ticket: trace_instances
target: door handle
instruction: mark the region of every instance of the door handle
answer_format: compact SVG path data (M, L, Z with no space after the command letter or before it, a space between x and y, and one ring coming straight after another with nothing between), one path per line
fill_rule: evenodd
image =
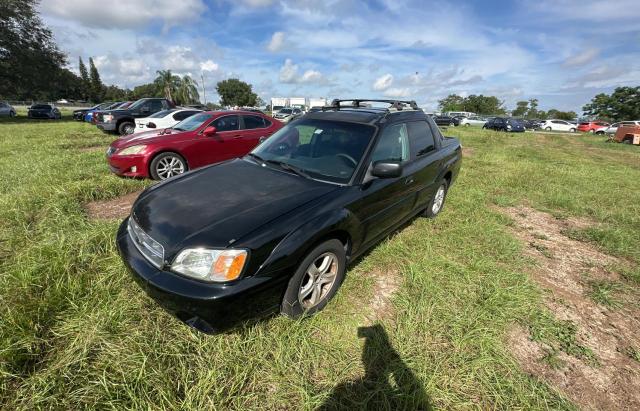
M413 183L414 181L413 177L409 177L405 179L405 185L409 185Z

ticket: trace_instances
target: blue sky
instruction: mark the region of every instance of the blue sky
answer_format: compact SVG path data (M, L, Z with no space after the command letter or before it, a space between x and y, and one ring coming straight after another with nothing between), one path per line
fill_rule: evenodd
M578 110L598 92L610 92L619 85L640 86L640 0L432 1L376 0L369 1L321 0L179 0L43 0L40 9L43 19L52 29L61 48L68 53L71 66L76 69L78 56L94 58L105 83L129 87L153 80L156 70L169 69L180 74L191 74L199 83L204 74L207 101L217 101L214 84L223 78L236 77L249 82L266 102L271 96L341 97L380 97L414 99L425 109L435 110L438 100L451 93L497 95L512 109L518 100L538 98L542 109Z

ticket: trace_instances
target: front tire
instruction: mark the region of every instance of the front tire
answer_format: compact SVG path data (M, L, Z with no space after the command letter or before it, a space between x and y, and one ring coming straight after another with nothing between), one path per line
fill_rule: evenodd
M571 128L569 131L572 133L575 133L576 131L576 129L575 128Z
M465 127L469 127L470 125L471 124L467 123L466 122Z
M127 121L121 123L118 127L118 131L120 135L127 135L132 134L135 130L135 124L131 122Z
M11 118L17 117L16 116L16 112L14 111L10 111L9 116Z
M448 190L448 182L446 179L441 181L436 191L425 212L425 216L432 219L436 217L442 210L444 206L445 201Z
M545 130L548 131L552 131L552 128L550 127L546 127Z
M150 167L150 175L155 180L163 180L183 173L188 170L187 164L183 157L176 153L172 152L167 152L157 155L152 161Z
M339 240L333 239L322 243L312 250L301 263L293 276L290 280L281 305L281 312L291 318L298 318L312 315L324 308L340 287L346 273L346 252L345 247Z

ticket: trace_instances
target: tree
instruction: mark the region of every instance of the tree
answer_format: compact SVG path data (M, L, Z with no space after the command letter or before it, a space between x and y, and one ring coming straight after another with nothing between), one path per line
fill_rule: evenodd
M164 95L158 84L155 82L149 83L140 85L135 87L132 91L130 97L132 99L137 99L145 97L163 97Z
M527 113L529 109L528 104L529 106L529 101L519 101L516 103L516 107L512 112L512 116L517 117L522 117Z
M630 120L640 118L640 87L617 87L611 95L601 93L595 96L591 101L583 107L584 114L589 116L596 117L600 119L613 121Z
M199 102L198 84L188 75L184 75L179 81L177 87L175 96L177 103L182 104L191 104Z
M36 12L37 0L1 0L0 5L0 96L7 98L17 98L21 99L34 98L38 93L51 91L51 79L66 65L66 57L58 48L54 41L52 33L41 21Z
M216 89L220 97L220 104L223 106L256 106L258 96L252 90L252 86L238 79L232 79L234 78L217 82Z
M505 103L494 96L485 96L481 94L479 95L470 95L464 99L463 104L464 111L474 112L474 113L486 115L497 114L495 115L505 114L506 112L503 105Z
M555 109L551 109L547 111L547 118L553 119L568 120L568 121L573 120L577 118L577 113L570 111L566 112Z
M462 111L463 109L464 98L455 94L451 94L445 98L438 101L439 106L440 110L444 112L453 111Z
M101 81L99 73L96 67L92 58L90 56L89 61L90 68L89 69L89 86L90 84L89 92L91 100L95 102L101 101L103 98L103 89L104 87Z
M157 70L158 77L154 81L158 87L162 91L165 98L173 102L179 86L180 78L177 76L172 74L171 70Z
M529 108L527 112L526 117L532 119L540 118L541 113L545 113L544 112L540 112L537 110L538 106L538 99L533 98L529 100Z
M87 100L89 97L89 91L91 87L89 75L87 68L82 59L82 57L79 57L79 70L80 74L81 86L82 99Z

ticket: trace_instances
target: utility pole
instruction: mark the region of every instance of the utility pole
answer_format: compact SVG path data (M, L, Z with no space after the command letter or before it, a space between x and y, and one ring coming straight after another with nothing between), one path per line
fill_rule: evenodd
M201 81L203 93L203 104L206 104L206 92L204 80L204 74L201 70Z

